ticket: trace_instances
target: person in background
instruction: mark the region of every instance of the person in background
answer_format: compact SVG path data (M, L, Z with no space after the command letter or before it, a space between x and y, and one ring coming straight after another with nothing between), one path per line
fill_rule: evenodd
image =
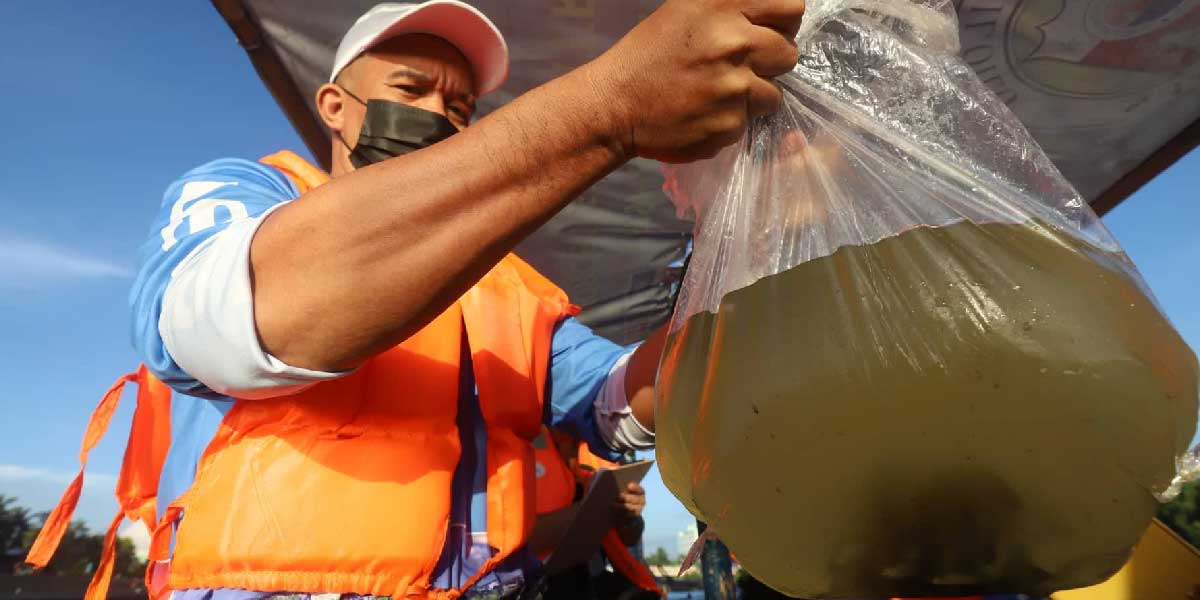
M652 600L660 596L660 590L651 572L628 548L639 543L645 527L641 514L645 507L645 489L635 481L621 491L612 509L612 526L592 559L546 579L543 594L544 600ZM593 476L601 469L616 467L618 463L597 456L589 450L587 445L565 431L550 428L535 440L537 507L539 515L559 510L581 500Z

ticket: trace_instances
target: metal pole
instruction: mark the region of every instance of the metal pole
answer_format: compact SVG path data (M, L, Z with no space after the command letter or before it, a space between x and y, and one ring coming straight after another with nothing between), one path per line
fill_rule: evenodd
M728 549L720 540L707 540L701 552L701 568L706 600L734 600L736 596L735 583L732 572L732 563ZM697 519L697 531L702 534L708 526Z

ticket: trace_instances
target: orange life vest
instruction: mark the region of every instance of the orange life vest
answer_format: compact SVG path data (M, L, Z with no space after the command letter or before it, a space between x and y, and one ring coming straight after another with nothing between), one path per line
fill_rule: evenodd
M369 360L351 374L284 398L234 402L200 460L192 487L166 508L163 518L155 525L153 506L148 513L153 529L147 580L153 598L170 589L219 588L317 593L349 593L452 600L525 542L534 521L533 439L539 434L553 328L564 317L578 312L562 291L514 255L509 255L427 326L397 346ZM461 453L455 415L464 336L469 349L488 440L486 451L488 541L497 553L459 589L433 590L429 581L445 540L449 518L451 479ZM328 175L286 150L261 159L290 178L302 194L328 181ZM31 552L31 558L47 560L62 532L48 527L40 536L52 540ZM162 459L143 467L156 485ZM156 576L169 561L166 587ZM75 504L64 495L66 521ZM90 425L85 450L94 444ZM176 543L169 557L173 529Z
M576 485L576 477L561 457L555 445L554 439L544 428L542 433L534 441L536 513L540 515L552 512L570 505L574 500Z
M576 478L559 453L550 431L545 431L546 446L539 444L535 451L537 462L545 467L539 471L544 476L537 478L538 514L543 514L566 507L574 500ZM607 532L602 542L603 551L615 569L640 588L661 595L662 591L647 566L635 558L621 539L617 530L613 528ZM594 455L588 448L586 442L578 442L576 457L580 465L591 469L577 471L584 483L599 469L616 467L617 464Z

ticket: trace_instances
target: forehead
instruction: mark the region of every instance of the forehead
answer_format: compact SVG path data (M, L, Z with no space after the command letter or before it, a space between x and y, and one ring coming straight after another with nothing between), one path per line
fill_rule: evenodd
M409 34L387 40L371 48L348 66L346 72L356 79L383 80L394 75L418 73L436 81L439 85L446 86L467 94L473 93L473 72L465 57L456 47L441 38L425 34Z

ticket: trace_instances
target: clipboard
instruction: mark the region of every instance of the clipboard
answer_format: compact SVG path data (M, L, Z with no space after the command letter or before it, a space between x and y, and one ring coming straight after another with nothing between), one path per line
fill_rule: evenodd
M593 478L582 500L563 509L539 516L527 545L539 557L549 556L544 562L545 575L556 575L576 565L586 563L599 548L605 535L612 526L612 507L620 493L629 483L640 482L648 472L653 460L645 460L609 469L601 469Z

